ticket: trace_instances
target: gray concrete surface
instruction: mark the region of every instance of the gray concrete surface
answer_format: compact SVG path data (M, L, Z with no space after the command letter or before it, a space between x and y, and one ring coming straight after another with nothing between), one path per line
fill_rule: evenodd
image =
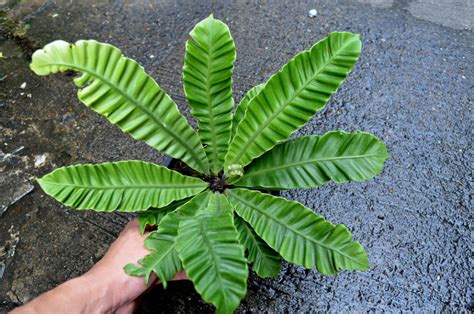
M297 134L318 134L335 129L351 131L359 129L374 133L386 142L392 157L381 174L374 181L341 185L329 184L319 189L292 191L284 194L311 207L335 223L344 223L367 248L372 266L369 272L346 272L336 277L324 277L315 272L285 264L278 280L263 280L251 276L247 296L239 308L239 312L390 311L472 311L472 208L473 114L472 105L473 75L472 20L465 18L472 8L470 1L394 1L372 0L350 1L230 1L223 3L212 1L80 1L15 1L1 0L0 50L6 58L0 61L0 211L6 210L0 219L0 311L5 311L28 300L64 281L84 272L99 259L131 216L122 214L103 214L71 210L46 197L31 180L61 165L128 159L140 159L160 163L165 157L145 145L134 141L78 102L70 78L64 74L48 77L35 77L27 67L31 51L55 39L73 40L92 38L112 43L140 62L176 100L183 111L188 113L181 86L184 42L194 24L211 13L229 24L237 47L234 83L235 98L239 100L248 88L265 80L295 54L333 31L350 31L362 34L363 54L351 76L327 107ZM167 290L157 288L146 296L139 312L211 312L212 308L202 303L190 283L172 283ZM306 11L312 7L318 10L317 18L307 18Z

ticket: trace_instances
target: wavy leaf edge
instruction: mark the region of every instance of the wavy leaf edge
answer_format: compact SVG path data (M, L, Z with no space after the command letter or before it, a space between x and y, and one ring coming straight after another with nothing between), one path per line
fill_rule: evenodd
M127 212L131 212L144 211L151 207L164 207L176 201L199 194L208 187L207 182L195 177L186 176L176 171L172 170L160 165L139 160L129 160L125 161L70 165L58 168L40 178L35 179L45 193L63 204L79 209L92 209L96 211L106 211L110 212L115 210ZM71 171L96 171L107 166L114 167L115 171L125 170L125 172L132 166L149 167L163 175L167 175L177 180L186 180L190 181L189 185L179 185L162 183L161 189L168 191L175 190L181 187L183 196L174 198L170 196L168 202L153 204L152 201L148 201L146 207L143 202L141 208L123 208L119 207L124 202L124 193L126 193L127 189L144 191L143 187L146 186L151 190L157 190L148 195L150 200L158 191L162 192L158 186L153 184L143 185L113 185L103 188L99 185L95 186L90 183L90 185L77 185L73 183L65 184L54 180L55 176L63 177L63 173L69 176ZM98 204L93 205L82 206L81 203L85 201L89 201L88 197L92 196L87 194L96 192L101 190L108 191L121 191L120 200L115 200L116 205L105 208L93 208ZM81 191L88 188L90 189L85 195L77 197L71 201L67 201L75 191ZM67 179L74 180L83 180L80 175L76 176L72 175ZM61 189L55 193L47 186L52 186ZM62 200L58 198L62 192L66 198ZM68 193L63 193L66 188L73 189ZM193 192L186 192L185 189L193 189ZM118 197L116 192L110 197ZM93 176L87 179L95 180ZM77 201L82 202L77 205ZM105 197L102 194L101 199ZM119 168L123 166L123 170Z
M244 117L237 127L236 133L229 146L229 149L225 158L224 169L227 175L227 167L235 165L247 166L253 160L268 151L277 144L287 139L302 126L307 123L312 116L325 107L332 94L336 93L340 86L352 70L356 62L360 55L361 47L360 35L347 32L332 32L326 37L314 44L310 49L300 52L281 68L278 72L273 75L265 82L265 86L259 92L249 103ZM346 47L355 43L358 46L355 53L357 56L354 61L345 71L344 76L335 89L329 92L325 91L329 95L316 110L312 110L311 115L308 114L305 119L299 118L306 121L297 123L298 127L292 129L292 131L283 138L279 140L275 140L272 145L263 149L261 145L257 145L259 151L257 154L247 153L252 145L256 146L255 140L264 133L265 130L278 115L288 106L298 93L294 93L293 97L287 97L284 105L277 108L266 122L258 126L255 133L249 137L252 140L241 140L243 147L233 148L238 145L239 133L239 129L243 128L249 113L261 97L267 101L265 91L273 87L273 81L277 82L281 76L283 78L287 71L291 71L291 66L296 66L296 62L308 55L309 60L311 60L311 54L315 53L325 43L330 46L329 39L338 36L347 36L349 38L339 49L340 54ZM307 88L317 75L321 74L322 68L329 65L329 61L325 61L323 67L321 67L310 76L306 83L302 85L300 92ZM328 59L334 61L338 55L334 55ZM245 162L241 161L245 155ZM248 133L248 129L244 132Z
M42 76L70 70L83 74L73 79L74 84L78 87L78 99L88 107L106 117L112 124L116 125L125 133L129 134L136 140L143 141L155 149L186 162L189 166L202 173L207 173L209 169L208 160L203 147L196 132L190 126L186 119L179 110L176 104L171 98L145 70L138 62L125 56L121 50L113 45L92 40L79 40L74 43L69 43L62 40L56 40L46 45L33 53L30 68L36 74ZM105 49L117 55L116 64L135 66L134 77L141 79L143 84L149 84L156 94L155 98L159 98L158 102L167 104L168 108L166 115L160 114L167 119L171 118L170 110L174 114L175 122L179 120L182 134L178 134L168 126L170 121L161 121L157 116L156 112L152 112L148 105L143 102L135 90L130 91L132 85L120 86L111 79L113 73L104 73L99 73L95 67L90 69L80 63L85 56L73 56L80 53L73 49L81 50L83 45L86 51L89 44L96 49ZM83 100L82 95L97 81L101 82L101 87L106 85L119 94L127 101L144 112L147 118L159 125L158 131L154 129L152 137L149 133L145 136L143 130L137 131L137 126L124 128L113 120L109 117L119 106L104 108L96 109L92 105L101 98L89 99L90 104ZM177 141L185 151L180 151L158 143L153 136L161 137L160 132L164 132ZM57 58L73 59L73 62L63 62L47 60L52 57ZM133 110L123 109L118 116L123 116L125 111L128 116ZM183 131L189 138L183 140ZM95 55L96 62L101 56ZM108 92L101 94L108 97ZM190 144L191 139L194 145ZM110 76L105 78L105 74Z
M302 188L317 188L330 181L336 184L342 184L350 182L359 182L372 179L381 172L384 167L386 160L391 157L387 150L386 144L376 136L370 133L362 131L348 132L340 130L326 132L322 135L309 135L299 137L279 143L273 148L251 162L243 171L243 175L232 183L235 187L245 187L250 188L280 190ZM315 143L308 143L317 147L321 142L334 135L348 138L342 140L357 140L357 138L365 137L371 140L372 146L365 147L371 149L378 148L375 153L367 154L335 156L321 158L315 156L320 152L317 150L311 152L311 159L297 160L281 160L273 162L271 158L283 158L288 156L288 153L296 153L298 146L313 141ZM355 159L379 159L377 165L372 165L370 171L366 169L367 174L363 175L356 175L346 174L346 178L338 179L328 170L324 171L313 164L334 163L341 160L353 160ZM300 172L307 168L304 166L318 168L319 171L326 176L326 180L301 182L305 176L309 176L309 170L300 173L291 180L282 178L280 181L285 181L286 185L282 184L272 183L269 181L274 181L281 170L285 176L291 176L291 168L296 168L294 172ZM344 151L338 150L338 153L344 154L347 149L347 143L344 141ZM299 151L299 156L304 155L309 157L310 153ZM336 166L336 171L341 171L341 166ZM354 148L361 149L360 143ZM291 186L290 181L293 181Z

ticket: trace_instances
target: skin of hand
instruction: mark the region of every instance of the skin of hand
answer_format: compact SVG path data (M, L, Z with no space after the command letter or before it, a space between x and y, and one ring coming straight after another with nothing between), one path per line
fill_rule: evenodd
M150 253L143 244L147 234L141 235L139 231L138 222L134 220L129 222L119 236L112 244L104 257L91 268L88 272L77 278L72 279L45 293L28 303L12 311L13 314L30 313L132 313L137 304L137 299L152 286L159 282L156 276L151 277L148 285L145 286L143 277L133 277L126 274L123 269L124 265L135 262ZM182 280L187 278L184 271L176 274L174 280Z

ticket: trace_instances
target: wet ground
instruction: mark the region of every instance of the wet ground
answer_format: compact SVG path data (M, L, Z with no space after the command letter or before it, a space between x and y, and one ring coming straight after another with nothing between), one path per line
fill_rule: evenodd
M181 86L184 41L194 24L211 13L228 23L236 43L238 58L235 66L234 89L237 101L252 86L264 81L300 50L308 48L331 31L350 31L362 34L363 54L353 73L329 104L299 134L319 134L335 129L350 131L361 129L375 134L386 142L392 156L381 175L369 182L340 185L329 184L319 189L288 192L285 196L302 202L336 223L344 223L367 249L372 267L368 272L346 272L336 277L324 277L315 272L285 264L278 280L263 280L250 276L248 294L238 311L243 312L368 311L413 311L472 310L472 248L473 76L472 19L474 8L470 1L396 1L374 0L346 1L230 1L226 4L213 1L101 1L16 1L0 0L0 52L4 55L0 60L0 240L0 312L19 305L62 282L86 271L98 260L131 216L123 214L101 214L65 208L43 194L32 180L59 166L78 163L141 159L162 164L165 157L144 144L136 142L77 101L70 77L64 74L38 78L27 68L31 51L55 39L74 40L92 38L114 44L141 64L177 102L182 110L188 113ZM210 312L212 308L202 303L189 283L174 283L165 291L158 288L145 297L140 313L171 312ZM317 8L318 16L310 19L305 14L309 8Z

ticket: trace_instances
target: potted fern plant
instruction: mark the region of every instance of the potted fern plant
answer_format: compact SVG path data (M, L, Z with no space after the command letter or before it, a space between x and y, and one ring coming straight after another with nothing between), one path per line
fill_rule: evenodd
M300 203L271 195L261 191L319 187L329 181L340 183L370 179L380 172L388 155L385 144L369 133L337 131L289 140L290 136L324 106L352 69L361 52L361 42L358 35L346 32L335 32L297 55L265 83L250 89L233 113L232 82L233 63L236 57L234 42L227 26L211 15L196 25L187 41L184 68L184 90L193 115L198 121L198 132L192 129L173 101L145 71L138 63L126 57L116 47L92 40L81 40L73 44L56 40L33 54L31 68L38 76L70 70L81 73L74 80L80 101L135 138L187 165L191 171L186 175L159 165L137 160L61 167L37 180L43 190L63 204L79 209L106 211L138 212L142 231L149 225L158 225L157 229L148 235L144 245L153 252L134 264L125 265L125 271L132 276L144 276L146 281L153 272L166 284L179 271L184 270L204 300L217 308L218 312L229 313L235 310L246 293L249 264L260 277L276 277L279 272L281 259L327 275L335 274L342 270L367 270L369 266L367 253L343 225L334 225Z

